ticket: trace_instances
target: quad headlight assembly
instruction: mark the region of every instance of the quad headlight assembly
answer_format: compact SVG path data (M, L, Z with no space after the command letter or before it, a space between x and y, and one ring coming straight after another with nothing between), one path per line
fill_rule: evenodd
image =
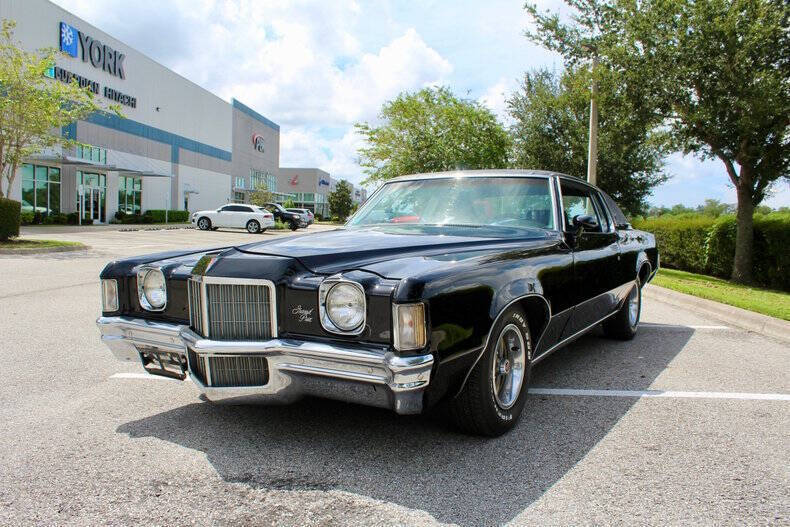
M366 300L364 288L359 283L335 277L330 277L323 281L319 288L319 311L322 327L326 330L333 333L351 335L358 335L364 330L366 318Z
M142 267L137 272L137 281L138 297L141 307L148 311L163 311L167 303L167 290L165 278L163 273L160 269L153 267Z

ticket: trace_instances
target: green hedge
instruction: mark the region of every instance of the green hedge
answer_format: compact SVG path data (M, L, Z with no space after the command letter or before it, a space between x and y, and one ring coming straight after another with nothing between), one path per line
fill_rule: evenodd
M727 278L731 275L735 251L736 219L732 214L717 218L702 216L666 216L634 221L635 227L655 234L660 254L662 266ZM790 213L775 212L765 215L754 215L754 278L761 285L790 292Z
M189 222L190 212L185 210L169 210L167 216L167 222ZM148 216L151 217L154 223L161 223L165 222L165 209L150 209L145 212L144 216Z
M0 198L0 242L19 235L21 208L20 202L4 198Z
M653 233L656 237L660 255L661 265L697 273L707 273L705 246L708 234L715 221L715 217L699 216L694 217L665 215L658 217L634 222L634 227Z

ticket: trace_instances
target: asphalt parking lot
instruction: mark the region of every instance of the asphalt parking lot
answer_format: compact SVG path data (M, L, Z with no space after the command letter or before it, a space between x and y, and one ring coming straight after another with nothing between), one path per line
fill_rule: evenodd
M638 336L631 342L610 341L595 333L574 343L537 365L525 416L514 431L496 440L467 437L452 430L437 413L415 418L338 402L309 399L287 407L217 406L201 401L191 383L145 377L141 368L115 361L99 340L94 321L100 312L98 272L110 259L173 248L225 246L250 241L253 236L242 232L172 230L127 232L103 231L28 236L83 241L92 247L86 252L0 257L0 348L3 360L0 387L0 524L61 524L428 525L439 523L467 525L670 524L761 525L790 523L790 346L646 297Z

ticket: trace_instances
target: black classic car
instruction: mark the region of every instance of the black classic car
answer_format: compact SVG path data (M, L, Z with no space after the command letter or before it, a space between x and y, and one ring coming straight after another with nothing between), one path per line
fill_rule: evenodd
M660 263L653 235L633 229L613 200L602 191L575 178L551 172L506 170L453 172L400 177L384 184L341 229L215 249L163 253L112 262L101 273L103 312L97 322L104 342L119 359L140 362L150 374L191 380L208 401L286 403L309 394L393 409L400 414L420 413L441 402L461 428L469 432L494 436L509 430L523 412L532 366L549 354L601 323L606 334L617 339L632 339L639 323L642 286L653 277Z

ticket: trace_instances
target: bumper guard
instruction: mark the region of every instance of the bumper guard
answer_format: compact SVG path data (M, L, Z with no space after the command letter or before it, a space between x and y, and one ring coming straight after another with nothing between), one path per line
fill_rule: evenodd
M391 409L402 415L422 412L422 393L429 384L433 360L432 355L400 357L383 347L348 348L331 343L286 339L273 339L265 341L220 341L205 339L191 330L188 326L127 317L102 317L97 320L102 340L120 361L140 361L149 373L184 379L187 374L207 399L218 402L243 403L286 403L294 401L307 394ZM269 371L268 382L262 386L216 387L208 386L196 375L189 361L187 349L200 358L228 356L265 356Z

